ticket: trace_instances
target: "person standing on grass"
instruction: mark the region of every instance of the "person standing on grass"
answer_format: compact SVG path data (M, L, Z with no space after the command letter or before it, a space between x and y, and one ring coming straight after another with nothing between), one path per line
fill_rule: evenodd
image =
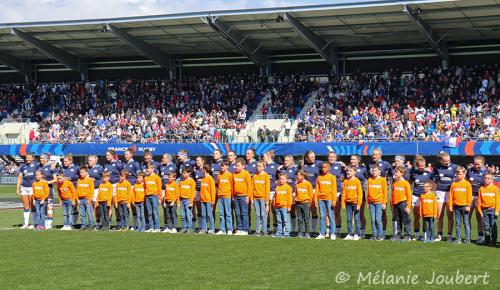
M215 182L211 174L211 170L210 165L204 164L202 168L203 173L204 177L200 181L200 191L201 213L201 229L200 234L208 233L209 234L215 234L215 225L214 218L212 212L212 208L215 204L216 192ZM210 230L208 230L207 222L210 222Z
M304 170L299 170L296 177L295 207L298 221L298 233L297 237L310 238L309 229L310 231L310 206L313 199L313 190L312 186L310 182L306 180L307 174Z
M409 242L410 240L411 225L410 216L412 200L412 193L410 183L404 178L407 169L403 166L399 166L394 169L394 178L392 186L391 202L391 206L396 219L398 230L393 230L396 235L391 238L391 241L396 241ZM404 231L404 237L402 236Z
M466 170L463 166L458 166L456 170L456 179L451 185L450 189L449 208L450 211L453 211L455 218L456 234L456 238L454 242L456 244L462 243L461 236L461 227L462 221L464 224L466 237L465 241L466 245L470 243L470 232L469 215L470 209L472 202L472 188L470 183L466 180L465 181Z
M136 151L132 148L128 148L124 153L125 161L123 165L123 169L127 170L129 174L127 178L131 186L135 185L137 179L137 175L141 170L141 164L133 159L135 152ZM137 214L134 207L130 207L130 202L128 206L132 209L132 214L133 224L136 225L137 223ZM130 229L135 230L133 226L132 228Z
M354 177L356 177L360 182L362 186L362 190L366 192L366 187L367 181L369 174L368 170L363 163L362 165L361 162L362 160L360 155L352 155L350 158L350 166L351 166L355 169L355 173ZM364 213L365 196L363 194L363 203L360 209L360 228L361 226L360 235L364 236L366 221Z
M414 231L414 235L413 240L418 241L420 238L420 196L424 191L424 186L425 182L432 180L432 173L427 170L426 165L426 161L424 157L417 155L414 162L414 168L412 168L410 175L410 182L413 183L413 191L412 202L414 221L413 220ZM436 194L436 195L438 199L438 195Z
M276 180L279 166L274 161L275 154L274 150L270 150L263 154L263 160L266 164L265 171L270 177L270 196L269 200L273 206L272 200L273 202L275 192L276 184ZM270 218L272 213L273 219L273 228L276 229L276 220L277 222L275 211L271 205L270 212L271 213L267 217L268 233L271 223Z
M60 206L63 208L64 225L60 230L73 230L72 212L73 208L76 204L77 199L76 190L72 182L66 179L64 173L60 172L57 176L57 182L58 180L57 187Z
M274 201L274 207L276 211L277 221L277 228L274 237L279 237L290 238L290 222L289 215L293 201L292 192L292 188L287 183L288 176L283 173L279 173L278 176L276 189Z
M296 176L298 171L298 167L294 164L294 159L292 155L288 155L284 157L284 164L279 166L278 168L278 172L287 174L288 178L287 182L292 188L292 192L295 193L296 180ZM295 204L292 204L292 208L290 213L291 219L291 233L295 233L296 231L297 220L296 219Z
M424 184L424 192L420 196L420 215L423 219L424 231L424 242L433 242L435 233L434 230L434 221L437 216L437 200L435 194L431 191L432 185L432 181L426 181Z
M42 172L44 176L44 180L47 181L49 188L49 196L46 203L46 220L45 225L46 229L51 229L53 220L53 211L54 187L53 183L57 183L56 175L58 171L55 166L55 161L50 161L49 163L50 155L45 153L40 156L40 164Z
M316 189L316 181L319 175L322 162L316 159L315 154L312 150L309 150L304 153L302 162L301 167L307 174L306 180L310 182L313 187L313 191L317 190ZM317 227L318 221L318 212L316 207L313 202L311 205L311 217L312 215L311 224L311 232L315 232Z
M179 186L176 181L177 176L176 172L169 172L167 181L164 186L165 190L164 200L163 202L164 212L166 216L165 219L165 229L161 232L168 233L177 233L177 208L179 204L180 200L180 191Z
M114 150L108 150L105 155L106 161L104 168L104 172L110 172L110 182L113 187L113 197L112 204L110 209L109 216L110 224L112 218L113 212L113 208L115 209L115 217L117 226L120 223L118 209L113 206L116 202L116 185L120 178L120 172L123 168L123 164L117 159L116 154Z
M360 239L360 209L362 205L363 197L363 192L361 183L359 179L355 176L356 168L352 167L348 167L346 171L346 178L343 183L343 189L341 203L342 201L342 209L346 209L347 216L347 220L348 234L343 240L354 240L356 241ZM356 228L356 232L357 233L353 234L353 217L354 217Z
M219 211L220 221L220 225L219 231L215 234L220 235L225 235L223 234L232 235L233 233L233 229L232 220L233 220L231 208L231 201L233 197L234 193L234 182L232 173L228 171L229 167L229 162L224 160L221 164L220 172L218 176L218 188L217 192L218 200Z
M493 174L486 174L484 177L484 185L479 189L478 202L478 211L482 218L484 224L485 240L485 245L496 246L497 238L497 220L500 210L500 195L498 187L493 184Z
M202 215L201 206L200 196L201 180L205 177L203 168L205 164L205 157L198 156L195 160L194 177L196 184L196 191L195 196L192 216L193 216L192 230L196 232L196 220L198 223L199 229L201 229L201 219Z
M45 230L45 215L46 201L49 196L49 189L48 182L44 180L44 176L42 170L37 170L35 173L35 177L36 181L32 184L33 192L33 202L35 206L37 217L37 223L36 230Z
M195 196L195 191L196 185L194 181L191 176L191 168L187 167L182 170L182 178L179 184L180 192L180 205L181 209L182 229L182 233L188 233L192 231L192 211L191 211L193 204Z
M142 170L137 174L137 178L136 183L132 186L132 205L135 209L137 214L137 220L134 226L138 232L144 232L146 224L145 217L144 207L145 195L145 186L144 179L146 175Z
M88 157L88 162L89 176L94 182L94 194L92 199L96 222L96 227L100 229L101 223L101 211L99 205L98 198L99 188L102 181L103 168L98 164L98 158L95 154ZM110 202L106 205L108 206L111 204ZM109 225L109 222L106 223ZM112 194L112 190L110 193ZM109 211L108 212L109 215Z
M146 171L146 175L144 179L145 185L145 201L149 217L148 219L149 223L149 227L148 232L153 232L157 233L160 232L159 207L158 209L162 190L162 186L160 177L154 172L157 167L155 164L149 164Z
M166 194L165 190L165 186L168 182L170 173L175 172L176 174L177 170L177 166L172 162L172 157L170 154L166 153L167 154L163 154L162 160L160 165L159 168L159 176L161 177L162 183L162 193L164 198ZM168 224L167 219L167 212L166 212L168 207L164 204L164 222L165 226L164 227L163 232L170 232L170 230L166 225Z
M374 148L372 155L372 159L369 166L376 166L380 168L380 176L386 179L392 176L392 165L388 162L382 159L382 148ZM385 207L382 210L382 221L383 231L385 235L387 224L387 217ZM364 229L366 221L364 214L364 209L361 210L362 232L362 236L364 239Z
M87 230L87 218L89 222L88 230L93 230L95 225L94 222L93 206L91 201L94 194L94 183L92 179L88 175L88 171L87 167L83 167L79 169L80 174L80 178L77 182L76 190L79 203L81 219L82 224L80 230Z
M405 168L406 168L406 172L403 178L408 181L410 180L410 171L411 165L409 161L405 165L406 157L403 155L396 155L394 159L394 160L391 179L392 177L392 183L395 182L395 171L397 167L401 166ZM392 215L392 219L393 235L391 239L398 236L398 231L397 233L398 227L397 216L393 211Z
M99 217L102 220L97 222L101 225L100 230L109 231L110 227L109 220L109 209L111 205L113 192L113 185L109 182L110 178L110 173L105 171L102 175L102 181L98 188L98 193L97 200L99 207L100 214Z
M39 168L39 164L35 161L35 157L34 153L28 153L26 156L26 162L19 167L19 171L16 188L16 195L21 197L23 205L23 216L24 220L23 225L20 229L34 228L36 223L36 211L32 203L33 188L32 186L35 181L35 173ZM30 212L31 212L32 221L32 225L29 224Z
M319 210L320 214L320 232L316 239L324 239L327 234L326 231L326 220L328 216L330 223L330 227L329 232L331 241L336 239L335 230L335 225L334 210L336 199L337 181L335 177L330 172L330 164L325 162L321 164L320 174L317 179L316 184L316 191L313 198L316 206Z
M132 198L132 187L130 182L128 181L129 173L125 168L120 173L120 178L116 186L116 192L115 207L119 209L120 219L121 223L118 226L117 231L127 231L129 227L129 223L130 219L129 211Z
M336 225L335 235L340 237L341 229L341 201L342 183L345 176L344 170L346 166L343 162L337 161L338 157L334 151L328 152L328 162L330 165L330 173L336 177L337 184L336 193L336 197L334 212L334 216Z
M474 163L472 168L468 169L467 174L467 178L471 184L472 188L473 199L471 207L471 211L469 217L471 221L474 210L476 208L476 215L478 231L478 235L477 244L481 244L484 243L483 221L478 209L478 195L480 187L484 185L484 177L487 172L486 168L484 166L485 160L483 156L476 156L474 159Z
M368 180L367 185L367 200L370 212L370 216L372 225L372 235L371 240L379 240L381 241L385 239L385 232L383 228L382 217L382 210L385 210L387 203L388 193L387 186L388 188L387 182L385 178L380 176L380 167L374 165L371 169L371 176Z
M256 218L256 235L267 235L267 214L269 210L270 179L269 175L265 171L266 163L263 161L259 161L257 164L257 172L253 175L252 180L253 186L253 190L250 196L250 200L253 204L255 208Z
M73 163L73 155L71 154L66 154L63 159L63 165L61 169L61 170L64 174L65 175L67 180L71 181L75 187L76 189L77 185L77 182L80 178L79 167ZM78 219L78 205L74 205L72 213L73 219L72 217L73 226L77 225Z
M234 195L234 204L236 216L237 224L237 230L235 235L248 235L249 228L248 227L249 223L248 222L248 211L249 195L253 190L252 181L249 173L244 169L245 163L244 159L238 157L235 162L235 167L236 171L233 173Z

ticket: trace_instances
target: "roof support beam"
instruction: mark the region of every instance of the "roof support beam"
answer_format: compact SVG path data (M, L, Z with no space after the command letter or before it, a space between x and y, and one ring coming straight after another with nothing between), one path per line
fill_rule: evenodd
M87 63L83 60L63 50L30 35L15 28L12 28L12 33L23 40L42 52L48 56L55 59L61 63L68 68L76 72L80 73L82 81L86 79L88 70L87 67Z
M289 13L285 11L284 18L293 28L305 41L308 45L312 48L325 60L332 66L332 72L337 73L338 64L339 60L336 48L332 42L332 41L327 42L317 35L312 30L308 28Z
M9 67L24 75L25 77L25 81L28 82L31 80L31 76L32 72L30 64L28 62L21 59L12 55L5 53L0 53L0 62Z
M126 32L122 29L112 24L108 24L110 29L121 41L130 46L160 66L169 70L170 72L172 69L172 59L170 55L165 53L159 49L153 46L138 38L133 36Z
M250 39L246 35L242 35L239 31L219 20L218 17L205 17L201 19L222 36L232 43L236 47L240 50L250 59L255 63L261 66L265 66L269 62L266 54L262 48L262 44L256 44Z
M447 69L449 64L449 60L448 47L446 42L442 41L443 39L439 37L436 33L432 31L431 27L421 19L419 15L421 10L417 9L413 9L407 5L404 5L403 11L407 16L410 20L417 28L427 39L428 42L431 46L439 55L442 61L442 65L443 69Z

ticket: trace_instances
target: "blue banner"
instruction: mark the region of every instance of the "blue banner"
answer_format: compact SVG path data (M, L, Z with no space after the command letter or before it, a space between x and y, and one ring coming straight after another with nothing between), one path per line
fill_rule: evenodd
M141 143L131 144L114 143L104 144L95 143L65 144L24 144L0 145L0 154L9 155L19 155L23 156L30 151L38 155L42 153L49 153L53 155L62 155L70 153L76 156L104 155L107 150L115 150L120 156L128 148L134 148L137 155L143 155L146 149L158 156L165 153L176 154L179 150L186 149L190 155L211 155L215 149L220 149L224 155L231 150L235 151L238 155L243 155L247 149L255 149L258 155L273 149L277 155L302 155L308 150L312 150L318 155L325 155L332 150L341 155L371 155L376 147L382 149L384 155L414 155L435 156L441 151L445 151L453 155L471 156L480 155L491 156L495 155L500 156L500 142L493 141L485 142L468 141L458 143L456 147L450 147L448 143L430 142L341 142L319 143L225 143L175 143L145 144Z

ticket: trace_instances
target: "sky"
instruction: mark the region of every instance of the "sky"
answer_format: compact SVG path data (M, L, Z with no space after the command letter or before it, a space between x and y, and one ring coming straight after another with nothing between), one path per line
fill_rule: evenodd
M253 8L276 7L331 3L350 2L346 0L258 0L150 0L0 0L0 23L65 20L107 18L147 15L164 14L187 12L219 10Z

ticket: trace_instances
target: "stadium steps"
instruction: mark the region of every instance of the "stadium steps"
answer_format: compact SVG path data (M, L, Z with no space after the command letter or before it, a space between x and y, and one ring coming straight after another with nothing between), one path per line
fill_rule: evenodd
M27 143L29 139L29 133L31 129L36 127L38 123L32 123L27 120L11 121L4 120L0 124L0 144L12 144Z
M296 118L292 124L289 136L285 136L285 132L283 129L280 133L279 140L282 142L295 142L294 138L297 127L299 122L313 105L318 101L318 92L314 90L311 94L311 95Z

